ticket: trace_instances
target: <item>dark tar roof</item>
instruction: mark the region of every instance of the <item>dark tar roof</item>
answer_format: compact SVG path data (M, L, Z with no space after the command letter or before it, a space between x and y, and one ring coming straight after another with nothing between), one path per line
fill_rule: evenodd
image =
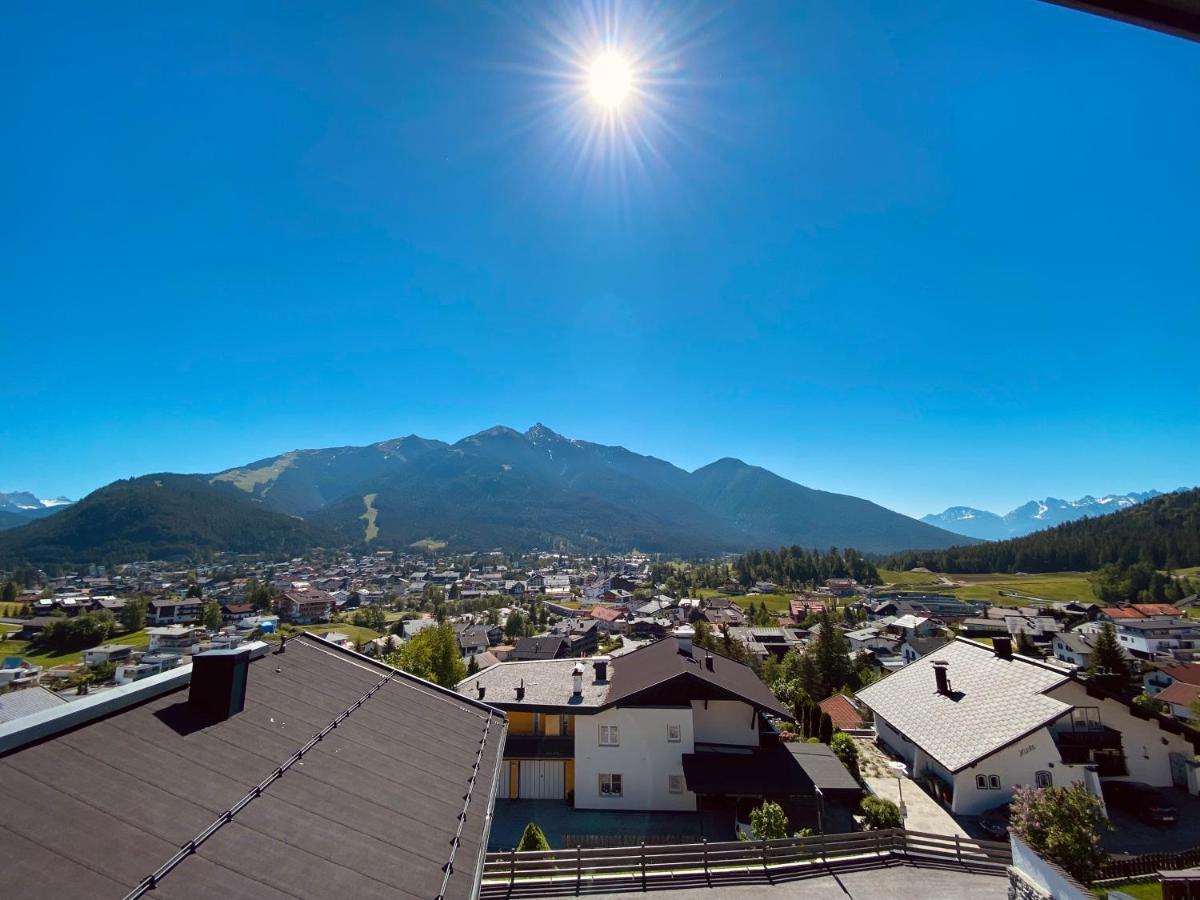
M244 899L410 897L431 900L440 894L460 813L467 812L444 897L459 900L474 893L506 725L499 712L309 636L289 640L285 654L272 653L250 664L245 711L214 725L198 719L185 688L10 752L0 760L0 794L5 800L0 827L0 864L7 897L125 897L297 752L304 744L378 685L383 684L286 771L163 877L147 897ZM469 802L464 801L477 758L480 764Z
M727 748L716 750L700 750L683 756L683 768L688 789L703 794L758 796L811 796L818 790L827 795L861 795L862 789L827 746L803 743L775 743L751 750Z
M677 639L670 637L641 648L614 661L610 689L604 705L635 705L639 702L650 704L669 702L677 695L689 699L735 699L750 703L760 710L791 719L791 714L762 682L750 667L717 654L695 647L691 655L680 653ZM712 669L708 668L707 660L711 656Z

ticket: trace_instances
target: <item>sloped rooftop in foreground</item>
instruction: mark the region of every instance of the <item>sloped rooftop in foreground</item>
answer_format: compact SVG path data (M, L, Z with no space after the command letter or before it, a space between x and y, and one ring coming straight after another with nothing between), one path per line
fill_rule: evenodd
M238 898L468 898L475 893L506 725L500 712L307 635L290 640L283 654L273 652L250 663L244 711L222 721L205 720L189 702L186 686L126 709L0 756L0 859L5 895L13 897L71 897ZM295 755L325 729L327 734L297 759ZM207 832L194 852L179 851ZM282 765L286 771L255 793ZM147 877L158 872L156 887L147 890Z

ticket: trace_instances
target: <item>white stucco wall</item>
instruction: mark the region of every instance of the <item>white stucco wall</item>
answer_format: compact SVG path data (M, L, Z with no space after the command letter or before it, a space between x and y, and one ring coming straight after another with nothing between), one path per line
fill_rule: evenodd
M695 739L691 708L613 708L593 716L577 718L575 737L575 804L576 808L672 811L691 811L696 809L696 795L685 788L682 793L674 794L669 791L669 775L683 775L682 754L694 752ZM623 797L601 797L599 791L599 775L603 774L622 774ZM618 725L620 746L599 746L600 725ZM679 724L681 741L668 741L670 724Z
M1154 786L1171 787L1170 752L1181 753L1191 758L1195 753L1190 742L1181 736L1169 733L1159 728L1157 721L1137 719L1122 703L1089 697L1081 685L1069 681L1048 693L1051 696L1080 707L1099 707L1102 724L1121 732L1128 775L1125 780L1141 781Z
M758 721L753 706L739 701L712 700L708 701L692 701L692 713L696 743L730 744L749 746L759 746Z
M1049 771L1054 786L1065 786L1083 779L1082 770L1063 764L1049 728L1043 727L1013 744L981 760L976 764L957 773L954 778L954 798L952 809L955 814L974 815L1011 800L1014 788L1020 785L1035 786L1037 771ZM999 776L1000 790L976 788L977 775Z

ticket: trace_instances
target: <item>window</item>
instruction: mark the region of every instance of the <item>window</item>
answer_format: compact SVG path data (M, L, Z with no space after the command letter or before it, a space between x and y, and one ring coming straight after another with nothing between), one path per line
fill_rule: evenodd
M684 780L682 775L673 774L668 776L669 783L668 787L669 793L676 794L681 794L684 789Z
M987 776L981 774L976 776L975 780L977 789L984 790L988 790Z
M995 775L990 775L988 779L989 781L989 789L996 790L1001 790L1001 784L999 776Z
M678 724L668 724L668 742L681 742L681 726Z
M600 746L619 746L619 727L615 725L599 725L599 742Z
M622 774L599 774L599 792L601 797L622 797Z
M1039 771L1035 773L1035 783L1038 788L1046 788L1051 787L1053 783L1052 778L1052 774L1048 771Z

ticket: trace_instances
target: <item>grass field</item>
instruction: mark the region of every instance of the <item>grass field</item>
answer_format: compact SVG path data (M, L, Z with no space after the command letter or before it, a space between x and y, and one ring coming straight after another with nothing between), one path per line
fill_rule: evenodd
M1002 592L1014 592L1053 601L1081 600L1096 601L1086 573L1072 572L1012 575L999 573L983 574L957 574L945 576L958 586L947 585L934 574L880 570L880 577L886 582L892 582L900 590L927 590L951 594L967 599L984 599L1000 605L1021 605L1025 601L1019 597L1002 596Z
M371 629L346 623L326 624L297 626L297 630L322 635L335 631L345 634L355 641L368 641L383 636L385 632L377 632Z
M716 597L727 597L744 610L748 609L750 603L754 602L756 606L766 604L769 611L775 614L786 614L789 609L789 600L794 595L790 592L762 594L727 595L717 589L699 589L698 593L705 599Z
M8 638L0 642L0 657L15 656L25 658L35 665L39 665L47 668L60 665L74 664L82 661L83 651L78 651L62 654L55 654L44 652L30 651L30 642ZM147 647L149 639L143 629L131 633L111 637L106 643L125 644L141 649Z
M1105 898L1109 896L1108 891L1119 891L1138 900L1162 900L1164 895L1161 882L1144 882L1138 883L1130 882L1114 885L1104 888L1097 889L1097 893L1100 898Z
M16 617L20 614L21 608L21 604L17 603L6 603L0 602L0 617Z

